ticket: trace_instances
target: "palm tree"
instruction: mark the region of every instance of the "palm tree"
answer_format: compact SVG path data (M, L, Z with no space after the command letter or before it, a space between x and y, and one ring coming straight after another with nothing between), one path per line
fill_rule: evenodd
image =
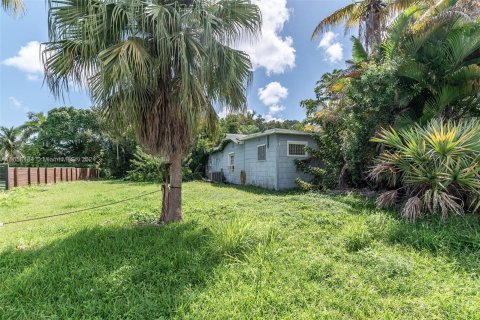
M20 128L23 132L23 140L27 140L32 136L41 132L43 123L46 121L46 117L44 113L42 112L35 113L30 111L27 115L28 119Z
M4 127L0 127L0 156L3 162L8 163L13 162L16 157L23 157L22 151L21 151L23 143L21 132L20 128L11 127L11 128Z
M25 8L22 0L1 0L1 4L4 11L9 12L13 12L14 14L18 15L23 12Z
M423 2L429 2L429 0L363 0L359 1L355 1L345 7L341 8L319 22L311 36L312 40L316 39L318 35L332 27L337 26L341 24L345 24L345 34L353 27L358 27L359 36L358 37L363 44L367 52L370 52L381 44L382 38L386 31L389 22L395 15L416 3Z
M252 75L250 59L246 53L231 48L239 41L258 34L261 24L261 15L258 7L247 0L212 1L206 0L160 1L142 1L122 0L111 2L96 0L81 1L69 0L49 0L49 38L43 58L46 71L46 81L56 98L69 91L69 84L87 85L92 98L109 120L121 127L130 122L135 128L139 141L149 153L163 156L169 160L170 181L164 184L163 203L160 223L182 219L181 203L182 157L190 147L199 127L199 123L204 123L210 129L214 128L217 118L214 106L218 104L233 110L244 110L247 102L245 92Z

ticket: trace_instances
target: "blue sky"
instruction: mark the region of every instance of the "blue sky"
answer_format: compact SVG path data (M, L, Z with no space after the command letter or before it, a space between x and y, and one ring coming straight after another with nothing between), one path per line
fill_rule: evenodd
M257 44L240 45L241 48L249 53L255 68L253 84L248 93L249 108L269 119L303 119L304 113L300 106L300 101L314 96L313 92L314 84L324 73L343 66L346 59L350 58L351 53L350 35L345 36L342 28L321 35L316 42L309 41L311 33L319 21L335 10L351 2L351 0L252 0L258 4L262 12L264 22L262 35ZM25 121L27 112L47 111L52 108L64 105L86 108L90 107L91 103L87 94L81 91L71 92L63 101L55 100L49 91L47 86L42 84L43 74L39 59L40 43L48 41L47 26L47 14L44 0L25 0L27 11L22 17L16 18L3 12L0 13L0 126L17 126Z

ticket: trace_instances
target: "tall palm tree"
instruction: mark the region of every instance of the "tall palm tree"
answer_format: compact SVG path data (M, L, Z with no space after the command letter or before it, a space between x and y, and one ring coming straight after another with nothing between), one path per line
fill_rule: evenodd
M3 162L8 163L13 162L16 157L23 157L22 151L22 147L23 143L22 136L20 128L11 127L11 128L4 127L0 127L0 157Z
M245 92L251 77L251 65L249 56L245 53L231 48L239 41L258 34L261 24L261 15L258 7L247 0L194 0L172 1L162 0L147 1L119 0L114 2L98 0L49 0L49 38L43 58L46 71L46 82L57 98L69 90L69 84L87 85L93 99L107 118L119 125L134 124L140 142L149 152L166 157L170 163L170 183L164 185L163 203L160 223L182 219L181 203L182 157L190 147L200 123L205 123L208 128L213 128L217 119L214 107L218 103L234 110L244 110L247 102Z
M359 36L358 37L363 44L367 52L370 52L381 44L382 38L387 28L389 22L395 15L416 3L425 2L429 2L429 0L362 0L358 1L352 1L352 3L336 11L319 22L311 36L312 40L316 39L319 34L331 28L345 23L345 34L352 28L358 27Z
M20 128L23 132L23 140L27 140L31 137L36 134L38 134L41 132L43 123L46 121L46 117L44 113L42 112L35 113L30 111L27 115L28 119Z
M13 12L14 14L18 15L23 12L25 8L22 0L1 0L1 4L4 11L9 12Z

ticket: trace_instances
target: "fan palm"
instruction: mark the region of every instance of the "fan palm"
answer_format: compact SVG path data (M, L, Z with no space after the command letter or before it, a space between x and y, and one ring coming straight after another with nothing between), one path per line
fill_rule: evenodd
M345 24L345 34L353 27L358 27L359 33L359 38L365 47L366 51L370 51L380 45L383 36L392 17L414 4L421 2L430 2L425 0L392 0L388 1L384 0L362 0L360 1L355 1L348 5L336 11L319 22L312 34L312 40L317 38L320 33L341 24Z
M222 0L148 1L120 0L115 2L96 0L49 0L49 37L43 57L46 71L46 82L57 97L68 90L72 82L78 85L87 85L93 100L102 111L105 117L120 126L129 123L135 127L140 142L150 153L164 156L170 163L170 183L163 186L164 191L161 222L165 222L182 219L181 202L181 167L182 157L191 145L200 123L204 123L210 129L214 128L217 117L213 106L220 104L234 110L243 110L246 105L245 91L251 78L251 63L248 55L231 47L239 41L258 34L261 24L261 15L258 7L245 0Z
M7 163L13 162L16 157L23 157L22 151L22 147L23 143L22 136L20 128L11 127L11 128L4 127L0 127L0 156L3 161Z
M402 209L402 217L409 219L415 219L427 213L434 213L441 212L443 219L450 212L461 214L466 209L476 212L480 207L480 124L478 120L471 119L460 122L447 122L440 120L432 120L426 127L415 126L398 132L394 129L384 130L373 141L384 144L388 149L377 160L376 164L370 173L370 177L376 180L386 179L393 190L382 193L377 199L377 204L381 207L400 205Z
M24 10L24 5L22 0L1 0L1 3L3 10L8 12L10 11L17 15L23 12Z

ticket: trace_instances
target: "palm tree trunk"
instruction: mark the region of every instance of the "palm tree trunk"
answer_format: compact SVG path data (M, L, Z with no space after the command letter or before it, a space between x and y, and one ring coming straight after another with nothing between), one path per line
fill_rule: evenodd
M169 169L170 177L170 184L166 183L162 186L163 194L162 211L160 219L160 223L167 223L175 221L180 221L184 218L182 216L181 193L182 178L181 157L181 153L177 153L172 155L170 159L170 165Z

